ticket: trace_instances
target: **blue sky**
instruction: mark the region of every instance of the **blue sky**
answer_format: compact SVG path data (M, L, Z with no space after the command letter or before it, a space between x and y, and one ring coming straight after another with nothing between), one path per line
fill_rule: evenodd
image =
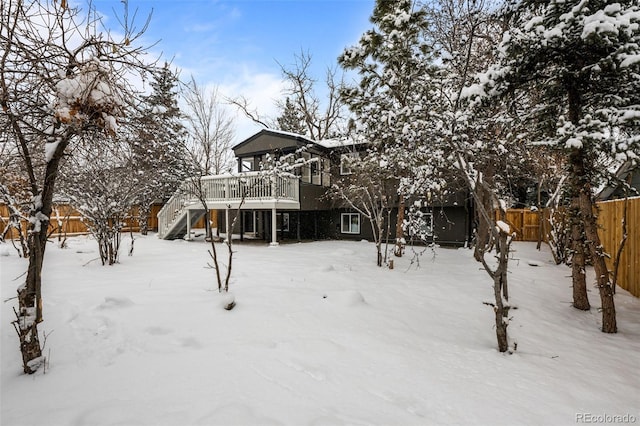
M144 19L153 10L152 20L145 37L148 42L161 40L153 49L155 54L162 51L164 59L173 59L173 63L180 71L182 80L188 80L192 74L200 85L216 85L221 93L228 96L245 96L262 114L274 115L273 100L280 97L282 86L279 62L285 65L292 65L295 54L303 50L312 55L314 77L322 80L327 66L335 66L338 55L347 47L356 43L363 32L371 27L369 18L373 10L374 0L237 0L227 1L205 0L129 0L130 15L137 8L139 27L143 24ZM93 0L94 7L109 17L113 8L121 14L123 4L118 0ZM237 134L240 139L259 129L239 117ZM116 27L115 19L109 18L107 23Z

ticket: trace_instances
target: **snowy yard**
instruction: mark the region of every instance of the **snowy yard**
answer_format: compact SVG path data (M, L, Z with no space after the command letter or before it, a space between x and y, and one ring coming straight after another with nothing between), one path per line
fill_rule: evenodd
M570 425L589 420L640 420L640 300L621 290L616 297L619 333L611 336L599 331L599 298L595 289L589 293L593 309L586 313L571 309L570 269L552 264L548 252L536 252L534 243L516 243L510 267L510 291L515 309L509 331L518 344L515 355L500 354L496 349L492 309L481 302L492 300L491 281L467 249L438 249L424 254L418 268L409 265L410 256L397 260L395 270L376 268L374 245L364 242L331 241L270 246L256 243L237 244L231 287L238 305L231 311L222 310L210 268L206 242L162 241L151 235L136 238L134 257L126 257L129 240L124 240L120 265L100 266L96 243L87 237L69 239L69 248L48 247L44 269L44 322L39 329L47 334L45 352L51 360L45 375L23 376L17 337L10 323L15 300L2 303L1 425L28 425L436 425L443 424L516 425ZM27 265L9 245L0 245L2 300L13 297Z

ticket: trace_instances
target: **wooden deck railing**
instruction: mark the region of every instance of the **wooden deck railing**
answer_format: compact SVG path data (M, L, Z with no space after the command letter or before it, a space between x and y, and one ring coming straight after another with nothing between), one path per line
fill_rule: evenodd
M299 191L298 178L293 175L287 175L272 177L260 172L249 172L236 175L205 176L201 178L199 182L188 178L158 213L158 229L160 236L170 227L186 209L201 205L198 195L201 191L209 208L220 208L230 204L237 204L244 200L249 205L255 201L272 201L276 200L299 201Z

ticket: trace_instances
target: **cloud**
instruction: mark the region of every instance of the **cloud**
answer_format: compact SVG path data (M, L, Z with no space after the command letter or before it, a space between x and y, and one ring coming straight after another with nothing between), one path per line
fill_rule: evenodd
M237 98L242 96L249 101L250 107L258 112L260 117L274 120L278 114L278 109L275 103L281 98L285 84L280 75L270 73L258 72L246 66L240 74L236 76L227 76L223 83L219 84L220 93L229 98ZM260 130L262 126L250 120L241 112L236 110L236 128L237 142L239 142Z

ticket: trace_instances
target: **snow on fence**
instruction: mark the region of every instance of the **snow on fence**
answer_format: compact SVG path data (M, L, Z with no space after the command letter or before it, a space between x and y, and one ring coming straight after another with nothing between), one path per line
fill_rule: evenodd
M69 236L86 234L89 232L84 222L80 213L71 206L67 204L56 204L52 215L48 231L51 236L60 236L65 235ZM135 232L139 230L139 225L137 219L137 208L134 208L125 223L123 231L128 232L131 230ZM9 211L8 206L0 203L0 236L9 222ZM160 205L152 205L150 214L148 218L148 226L150 230L157 229L157 214L161 207ZM6 238L9 239L19 237L15 229L11 229ZM22 228L25 233L27 229L26 221L22 220Z

